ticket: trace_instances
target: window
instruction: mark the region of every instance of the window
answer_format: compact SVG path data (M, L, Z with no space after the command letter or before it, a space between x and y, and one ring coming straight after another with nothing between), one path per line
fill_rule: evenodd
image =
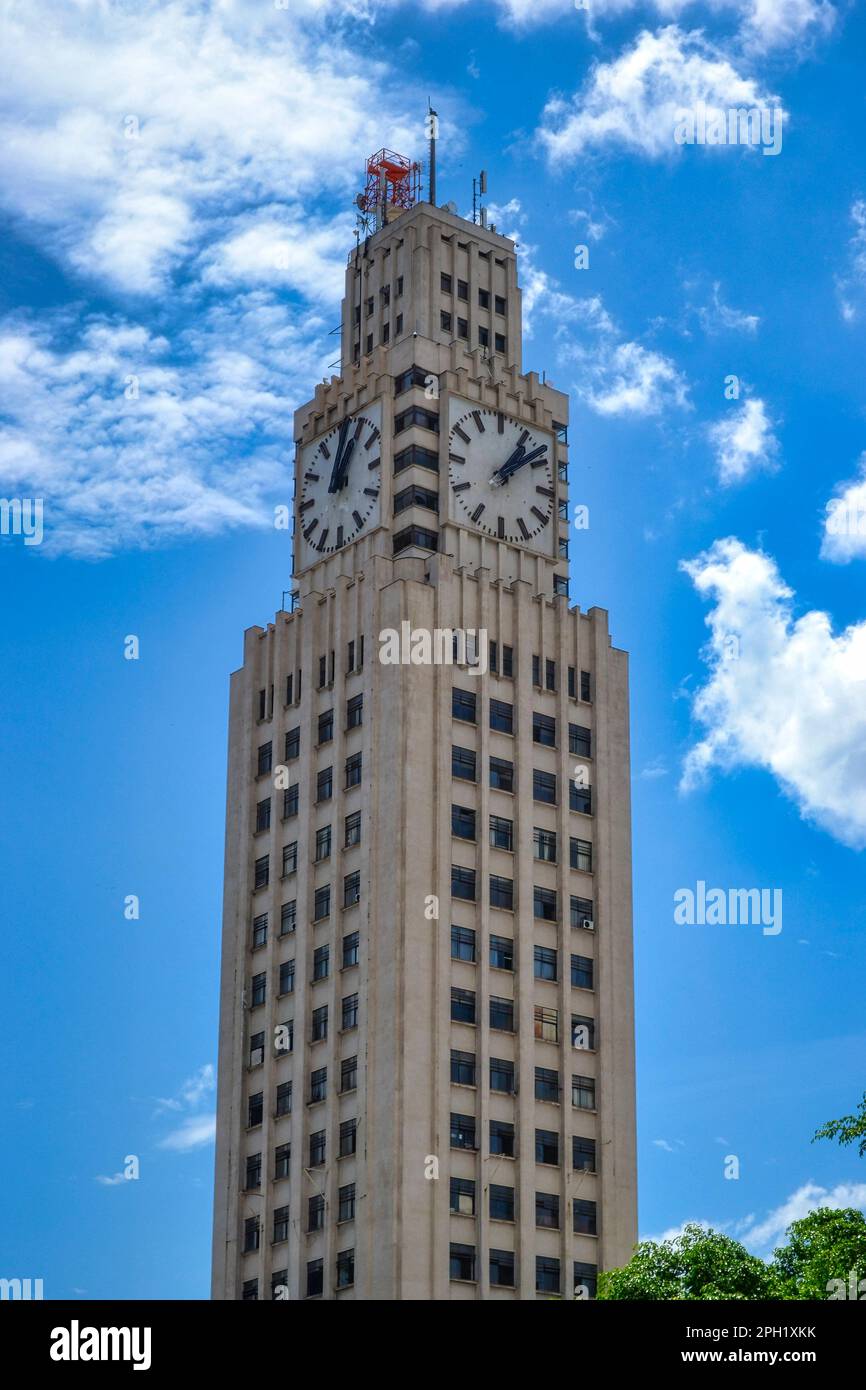
M465 301L468 301L469 295L469 286L467 281L458 279L457 288L458 299Z
M557 862L556 832L536 827L533 833L534 856L538 860L553 863Z
M491 756L489 767L490 786L510 793L514 791L514 773L513 762Z
M510 971L514 971L514 948L512 939L496 935L490 935L490 967Z
M452 815L451 820L452 836L472 841L476 840L476 812L472 809L452 804Z
M455 1213L474 1217L476 1209L476 1184L474 1180L460 1178L451 1176L450 1181L450 1210Z
M285 878L297 872L297 842L293 842L283 847L282 856L282 877Z
M515 1257L513 1252L491 1249L489 1253L490 1285L496 1287L504 1287L511 1288L515 1287Z
M478 340L479 346L485 347L489 346L490 336L489 329L486 327L479 327L478 334Z
M346 1251L338 1252L336 1263L336 1286L338 1290L352 1286L354 1282L354 1267L355 1261L354 1248Z
M532 655L532 684L537 687L541 688L541 658L537 655Z
M556 746L556 720L552 717L537 713L533 713L533 743L552 747Z
M506 313L506 299L503 297L498 295L494 297L495 307L495 313L503 317Z
M569 787L569 800L570 810L588 815L592 815L592 787L578 787L570 780Z
M452 278L450 274L442 272L440 275L440 287L443 293L452 293Z
M326 885L316 889L314 897L314 921L318 921L323 920L330 915L330 886Z
M252 944L254 949L265 945L267 940L268 924L268 912L256 916L253 920L252 935Z
M362 780L362 754L359 752L347 758L345 766L345 785L346 789L360 785Z
M568 696L574 700L576 697L576 669L572 666L568 666L567 671L567 676ZM561 513L562 519L568 520L568 507L566 502L564 515Z
M288 1297L288 1269L273 1272L271 1276L271 1296L272 1300L282 1299Z
M243 1249L244 1253L250 1253L258 1250L260 1245L260 1225L258 1216L254 1216L246 1219L244 1222L244 1236Z
M592 842L572 837L570 841L570 868L592 873Z
M403 317L402 313L396 316L395 327L395 336L399 337L401 335L403 328Z
M544 1227L554 1229L559 1229L559 1195L536 1192L535 1197L535 1221L536 1227Z
M596 1204L593 1200L575 1198L573 1205L573 1230L575 1234L597 1235L597 1209Z
M555 574L553 577L553 591L555 596L563 596L568 598L570 592L568 575ZM563 547L567 547L567 541L560 541L560 553L563 554Z
M265 855L257 859L254 866L254 885L255 889L259 889L268 885L269 879L269 856Z
M361 811L356 811L345 818L345 848L349 848L361 843Z
M396 283L396 296L399 297L403 295L404 276L399 276Z
M506 353L506 336L496 332L494 341L495 345L495 350L502 353Z
M282 816L284 820L297 815L299 807L299 789L298 784L294 784L290 787L283 790L283 805Z
M290 1177L291 1144L285 1143L275 1147L275 1158L274 1175L276 1181Z
M460 779L475 782L476 778L476 755L474 750L452 745L452 777Z
M434 471L438 471L439 461L438 452L423 447L417 444L413 444L398 452L394 459L394 475L412 466L424 467ZM436 549L435 543L429 548ZM412 544L410 540L405 544Z
M559 1294L561 1286L560 1271L560 1262L556 1257L536 1256L536 1292Z
M313 959L313 983L325 979L329 976L329 945L326 944L315 949Z
M535 1134L535 1158L537 1163L551 1165L559 1165L559 1141L558 1132L536 1129Z
M474 1282L476 1277L475 1269L476 1265L475 1246L451 1243L450 1248L449 1275L451 1280L456 1280Z
M317 1259L307 1263L306 1297L317 1297L323 1294L323 1259ZM370 347L373 345L370 340Z
M442 310L440 313L440 329L446 332L451 332L452 326L452 316L450 312Z
M464 1023L475 1024L476 1020L476 992L456 987L451 987L451 1020Z
M294 932L296 927L296 900L286 903L281 906L280 936Z
M556 775L535 769L533 773L533 800L550 804L556 804L557 796L557 782Z
M294 992L295 970L295 962L294 959L281 963L279 967L279 996Z
M476 1063L475 1054L452 1049L450 1056L450 1069L451 1083L469 1086L476 1086Z
M292 1081L288 1082L281 1083L276 1087L275 1098L275 1117L278 1118L288 1115L292 1113L293 1093Z
M346 726L347 730L361 726L363 715L363 694L359 694L347 700Z
M490 1120L490 1154L503 1156L514 1157L514 1125L508 1122Z
M508 851L513 851L513 821L499 816L490 815L490 846Z
M594 912L593 901L579 897L572 896L570 900L570 915L571 927L587 930L594 930Z
M265 1033L261 1031L251 1035L249 1047L249 1066L252 1067L263 1065L264 1058Z
M476 696L475 692L466 691L455 687L452 691L452 715L456 719L475 724L476 720Z
M319 657L319 677L318 684L319 688L323 688L327 683L327 659L325 655Z
M559 1042L558 1010L534 1006L534 1035L536 1039L555 1043Z
M576 1049L595 1050L596 1044L596 1026L595 1021L592 1017L573 1014L571 1019L572 1044Z
M467 319L458 316L457 321L457 336L461 339L468 340L469 336L469 324Z
M595 1139L575 1136L572 1140L572 1152L573 1168L578 1171L585 1171L594 1173L596 1169L596 1143Z
M513 677L513 650L511 646L503 645L502 654L502 676L509 678Z
M366 299L365 306L365 313L368 317L373 314L375 301L373 296L371 296Z
M498 731L513 735L513 705L497 699L490 699L490 729Z
M345 969L359 964L359 946L360 934L358 930L342 938L342 968Z
M476 932L472 929L451 925L451 959L462 960L473 964L476 959Z
M583 726L569 723L569 750L571 754L588 757L592 757L592 743L591 730Z
M317 777L317 785L316 798L317 802L323 802L332 798L333 782L333 768L329 767L318 772Z
M514 1032L514 1001L504 997L491 996L489 1002L489 1025L491 1029L508 1032Z
M557 953L555 949L534 945L534 978L555 982L558 978L557 971Z
M262 1157L260 1152L256 1154L247 1156L246 1165L245 1190L252 1190L260 1188L261 1184L262 1168Z
M272 766L272 744L270 741L258 747L257 758L257 771L259 777L270 773Z
M476 870L452 864L451 877L451 887L452 897L468 901L476 901Z
M580 671L580 700L587 702L591 702L591 677L589 672L585 671Z
M313 1010L311 1016L311 1041L315 1042L325 1040L328 1035L328 1005L323 1005Z
M394 514L396 515L413 506L419 506L438 513L439 502L438 493L422 487L416 484L412 484L395 495L394 500Z
M319 1192L313 1197L307 1198L307 1230L325 1230L325 1199Z
M319 862L330 857L331 851L331 825L318 829L316 834L315 845L315 862Z
M558 921L557 900L557 895L555 891L535 886L533 890L533 906L535 919L550 921Z
M359 997L358 993L353 993L352 995L344 997L342 1001L342 1031L348 1031L358 1027L359 1003Z
M514 1189L506 1186L491 1184L489 1191L490 1219L513 1222L515 1217L515 1208Z
M257 803L256 814L256 833L260 833L266 831L270 828L271 818L271 799L267 798Z
M500 908L504 910L513 910L513 880L502 876L490 875L489 884L489 896L490 906Z
M273 1243L277 1244L288 1240L289 1230L289 1209L288 1204L274 1209L273 1218Z
M422 387L426 386L429 373L424 369L416 365L408 369L395 379L395 396L399 396L414 386Z
M327 1068L323 1067L315 1070L311 1073L310 1082L310 1091L309 1100L311 1104L320 1102L325 1100L327 1095ZM327 1024L325 1021L325 1029Z
M340 1088L341 1094L352 1092L357 1089L357 1056L341 1060L341 1079Z
M548 691L556 691L556 663L548 658L545 662L545 684Z
M247 1122L248 1128L253 1128L262 1124L263 1116L263 1092L259 1092L252 1095L248 1098L248 1115Z
M267 976L265 972L253 975L251 985L251 1006L256 1007L265 1004L266 994Z
M334 728L334 711L331 709L319 715L318 724L318 742L321 744L332 740Z
M474 1117L451 1112L450 1121L450 1144L452 1148L475 1150L476 1146L475 1138L476 1130Z
M258 1279L254 1278L243 1282L242 1289L242 1301L258 1301Z
M490 1090L507 1094L515 1094L515 1067L513 1061L490 1057Z
M343 1222L353 1220L355 1216L355 1184L351 1183L338 1188L338 1222Z
M597 1265L592 1263L575 1261L573 1267L574 1287L575 1293L586 1290L586 1295L591 1299L596 1298L597 1288Z
M572 1105L577 1108L592 1110L596 1110L595 1080L589 1077L572 1075Z
M594 963L592 958L571 954L571 981L572 987L592 990L594 986Z
M490 292L484 289L478 289L478 302L480 308L489 309L490 305Z
M353 1118L341 1123L339 1131L339 1157L355 1155L357 1144L357 1119Z
M394 435L414 426L418 426L434 432L439 432L439 418L437 414L420 406L414 405L395 416L394 425Z
M323 1166L325 1162L326 1152L326 1130L321 1130L311 1134L309 1141L309 1167Z
M390 337L390 321L383 324L382 333L382 344L388 344Z
M343 906L345 908L359 904L360 899L360 871L357 870L344 877Z
M558 1103L560 1096L558 1071L542 1067L535 1067L535 1098L541 1101Z
M300 753L300 728L296 727L285 734L285 761L291 761L298 758Z

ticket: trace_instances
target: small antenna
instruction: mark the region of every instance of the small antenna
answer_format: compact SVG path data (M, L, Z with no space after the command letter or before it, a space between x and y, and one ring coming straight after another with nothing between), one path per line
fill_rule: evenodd
M477 179L473 177L473 224L477 224L479 219L479 194L482 198L487 192L487 172L483 169ZM487 227L487 211L482 206L480 209L480 217L481 225Z
M438 114L432 107L428 97L428 110L426 120L426 132L429 142L429 201L435 208L436 202L436 151L439 129Z

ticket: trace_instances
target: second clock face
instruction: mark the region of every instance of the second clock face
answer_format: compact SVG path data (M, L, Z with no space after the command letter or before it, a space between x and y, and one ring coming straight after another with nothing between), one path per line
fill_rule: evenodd
M381 403L377 402L357 414L348 416L320 439L306 448L302 456L297 483L300 494L298 521L300 529L300 559L303 566L313 563L318 557L336 552L356 539L362 531L378 522L381 479Z
M546 432L525 425L513 417L489 408L474 407L464 401L450 401L449 474L453 518L474 526L491 537L550 552L555 502L551 437Z

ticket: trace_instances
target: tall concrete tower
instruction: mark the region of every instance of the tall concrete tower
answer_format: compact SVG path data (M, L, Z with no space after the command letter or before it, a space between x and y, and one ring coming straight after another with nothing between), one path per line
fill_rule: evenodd
M636 1237L636 1200L627 655L611 646L605 611L568 606L567 397L521 367L521 297L513 241L409 194L399 157L384 151L370 161L376 228L349 253L342 316L342 369L297 412L293 610L245 633L244 664L231 681L213 1268L214 1299L474 1300L593 1297L596 1271L626 1262Z

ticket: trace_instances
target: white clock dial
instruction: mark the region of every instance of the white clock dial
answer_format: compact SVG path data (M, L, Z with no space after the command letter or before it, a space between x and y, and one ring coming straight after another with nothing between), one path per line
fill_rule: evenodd
M347 417L303 452L298 479L300 498L298 509L302 562L307 565L320 556L333 554L356 539L364 529L378 521L381 480L381 404L377 402L362 412Z
M497 539L549 550L556 497L553 478L552 440L548 434L493 409L470 406L467 402L451 401L449 447L449 477L452 499L452 516Z

